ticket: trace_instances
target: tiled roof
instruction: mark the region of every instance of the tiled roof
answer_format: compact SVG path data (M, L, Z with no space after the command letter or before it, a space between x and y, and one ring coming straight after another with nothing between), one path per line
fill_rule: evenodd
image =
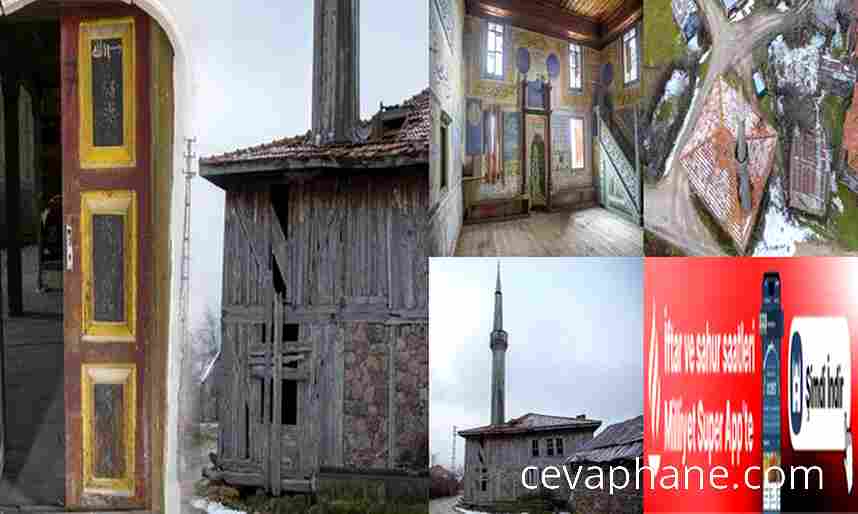
M742 253L746 250L759 210L767 180L773 165L778 135L741 93L728 85L721 77L713 87L695 127L691 138L681 153L681 164L687 173L694 192ZM745 121L748 150L748 169L752 190L752 208L747 212L743 211L738 196L739 168L735 155L739 119Z
M826 211L829 185L828 181L831 171L831 153L825 137L824 131L808 132L795 127L791 149L789 202L789 206L817 216L824 216Z
M625 459L634 459L643 455L643 415L635 418L611 425L594 438L582 444L568 460L567 463L597 463L608 462Z
M293 161L300 162L317 161L347 167L370 161L381 161L403 157L428 161L431 126L430 97L427 89L404 102L401 107L408 111L403 124L399 130L376 138L370 138L364 142L327 144L315 145L311 134L277 140L269 143L224 154L201 159L200 164L208 169L206 174L216 174L218 170L212 168L234 164L250 164L274 161ZM383 114L379 113L373 121Z
M601 421L588 419L584 416L570 417L551 416L531 413L513 419L502 425L491 425L458 432L463 437L487 435L506 435L519 434L537 431L556 430L577 430L588 429L594 431L601 425Z

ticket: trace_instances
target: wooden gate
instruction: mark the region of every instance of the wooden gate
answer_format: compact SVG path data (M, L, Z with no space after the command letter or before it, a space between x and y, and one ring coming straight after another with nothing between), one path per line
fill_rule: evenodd
M141 508L149 505L149 410L145 359L152 343L148 295L152 277L150 205L150 98L149 18L138 10L112 6L107 17L101 9L98 19L78 14L61 16L63 185L64 265L66 456L66 503L67 507Z

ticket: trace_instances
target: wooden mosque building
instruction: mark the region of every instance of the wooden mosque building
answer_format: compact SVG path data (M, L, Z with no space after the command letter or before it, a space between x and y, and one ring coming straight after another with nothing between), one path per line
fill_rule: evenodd
M0 243L6 256L0 263L0 335L0 511L175 511L179 509L178 465L178 367L174 366L183 341L180 268L184 219L182 167L186 139L190 139L190 63L176 23L163 0L0 0L0 184L0 208L4 211ZM50 288L35 283L37 254L34 243L40 233L49 234L54 265Z
M430 113L426 91L396 106L384 107L368 122L359 121L358 66L358 2L351 0L317 0L314 25L313 126L309 134L200 160L201 175L226 191L223 286L223 379L219 403L220 438L216 463L205 475L233 484L262 487L271 493L322 491L348 483L384 490L385 496L425 497L428 493L428 188Z

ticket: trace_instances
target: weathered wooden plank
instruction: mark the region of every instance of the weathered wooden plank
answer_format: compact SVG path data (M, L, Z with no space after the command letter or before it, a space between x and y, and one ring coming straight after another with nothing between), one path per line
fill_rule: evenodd
M272 495L279 496L281 488L280 464L282 460L281 451L281 419L283 414L281 408L282 355L282 333L285 320L282 302L278 296L274 309L274 318L275 322L273 328L274 338L271 346L273 354L272 359L272 411L270 449L271 464L269 469Z

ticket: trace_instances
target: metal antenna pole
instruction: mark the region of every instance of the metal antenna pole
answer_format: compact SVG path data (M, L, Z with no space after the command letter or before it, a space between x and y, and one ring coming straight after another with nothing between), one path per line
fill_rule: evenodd
M197 157L193 152L193 146L196 142L196 138L186 138L185 168L184 172L185 180L185 190L184 223L182 249L181 276L181 315L183 334L187 340L190 330L188 322L190 298L189 290L190 286L190 262L191 256L190 241L191 219L191 202L192 180L196 175L193 169L193 160Z
M190 384L191 392L194 397L190 404L190 412L186 405L186 387L189 381L193 382L194 378L193 373L188 373L187 366L187 360L191 342L189 318L190 292L190 245L191 213L191 192L192 180L195 175L193 168L193 160L197 157L193 152L194 138L186 138L185 168L184 172L185 182L185 204L180 279L180 312L181 340L179 364L180 368L178 415L178 437L180 448L185 448L188 433L192 433L190 424L193 420L195 415L194 409L197 408L199 389ZM180 461L179 473L182 477L186 470Z
M454 475L456 472L456 445L457 427L453 425L452 444L451 471Z

